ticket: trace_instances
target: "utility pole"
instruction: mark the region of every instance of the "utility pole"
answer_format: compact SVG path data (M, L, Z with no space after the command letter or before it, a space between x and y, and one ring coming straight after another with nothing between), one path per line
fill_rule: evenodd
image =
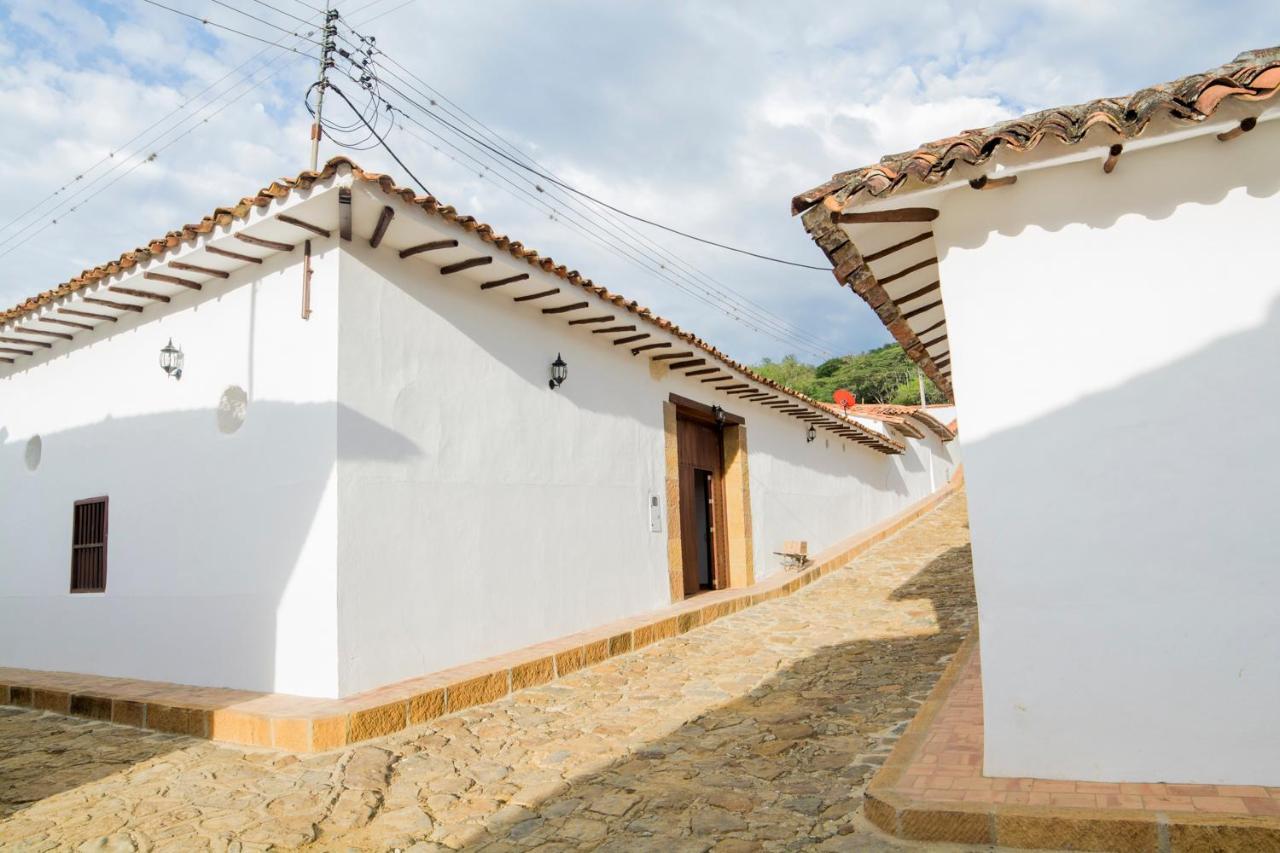
M314 121L311 130L310 169L314 172L318 167L319 144L321 137L321 121L325 92L327 88L327 71L335 65L332 57L337 31L335 22L338 17L338 11L330 8L331 0L326 0L325 13L325 23L322 39L322 47L318 77L315 87L318 91Z
M325 0L325 20L321 46L320 63L317 82L314 87L318 90L316 109L311 131L309 169L314 173L318 168L319 145L322 133L322 112L325 93L327 86L327 71L335 65L332 57L337 33L336 21L338 17L338 10L330 8L332 0ZM312 252L311 239L304 241L301 319L308 320L311 314L311 287L312 273L311 258Z
M920 406L923 407L927 404L925 385L922 371L917 367L917 375L919 394Z

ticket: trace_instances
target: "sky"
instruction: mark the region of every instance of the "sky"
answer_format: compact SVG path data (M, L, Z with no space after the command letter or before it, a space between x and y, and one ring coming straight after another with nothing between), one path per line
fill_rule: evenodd
M407 116L385 111L376 126L407 169L443 201L664 315L747 363L794 354L809 362L879 346L891 339L862 300L836 285L823 256L788 209L790 197L832 176L926 141L1043 108L1119 94L1222 64L1243 50L1280 44L1280 5L1273 0L1226 2L1043 0L914 4L906 15L901 2L469 2L337 0L345 49L359 43L350 28L377 40L383 97ZM322 0L166 0L168 6L242 32L216 29L138 0L6 0L0 6L0 175L5 191L0 220L0 307L6 307L307 167L309 122L303 97L317 76L316 45L288 33L307 31ZM476 120L550 175L620 209L714 241L824 269L804 269L730 253L604 213L453 133L440 120L457 123ZM347 150L326 138L320 160L344 153L365 168L413 182L385 149ZM368 98L340 59L332 81L361 108ZM356 115L330 92L324 114L339 125L358 124ZM366 133L334 130L337 140L356 145Z

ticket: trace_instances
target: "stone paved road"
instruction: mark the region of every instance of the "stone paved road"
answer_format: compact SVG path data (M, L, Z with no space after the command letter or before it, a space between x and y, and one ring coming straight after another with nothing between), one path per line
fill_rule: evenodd
M0 709L0 846L18 850L250 850L312 846L322 849L614 850L618 851L887 850L901 846L873 832L858 813L861 792L973 623L974 609L964 498L958 495L904 532L796 595L741 612L701 629L520 694L339 752L304 757L238 748L21 710Z

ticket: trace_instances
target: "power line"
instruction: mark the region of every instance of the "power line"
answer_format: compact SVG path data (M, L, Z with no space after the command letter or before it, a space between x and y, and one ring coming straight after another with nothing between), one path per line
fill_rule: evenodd
M783 318L764 308L743 298L729 288L716 282L703 274L703 278L708 282L715 298L726 301L729 306L728 310L717 303L710 303L734 319L739 321L749 316L756 323L769 327L788 338L785 342L820 356L832 355L832 350L808 332L799 329ZM638 263L646 270L693 296L690 286L698 291L697 298L702 299L702 293L706 292L707 286L696 281L687 273L680 269L681 263L671 264L658 259L648 257L649 250L633 245L626 235L609 225L596 225L610 231L609 237L646 257L648 264L639 260L628 252L627 259ZM507 169L534 188L539 194L548 195L545 190L527 177L526 173L512 168L506 160L491 158L500 169ZM437 117L390 84L385 85L432 118ZM566 196L570 206L582 206L587 217L594 217L594 211L572 196ZM486 156L487 147L475 145L474 138L467 135L458 134L460 138L473 145L482 155ZM439 135L400 110L396 110L428 132L443 140ZM685 283L674 281L670 275L679 276ZM454 130L452 125L445 122L444 126ZM447 142L458 151L462 150ZM753 329L760 331L754 324Z
M826 344L811 333L802 330L763 306L740 294L677 256L633 226L625 219L603 208L603 218L614 222L620 230L612 236L627 240L620 232L625 231L650 246L665 260L657 261L662 269L673 268L679 275L682 268L687 275L701 280L720 296L744 304L743 310L759 312L770 322L792 336L800 338L806 348L820 355L833 353ZM472 127L479 125L478 133L486 133L514 154L530 162L543 171L553 175L547 168L530 156L522 152L514 145L383 51L377 52L419 82L447 104L453 106L467 118L461 118L446 106L440 107L459 121ZM569 194L561 196L555 185L545 188L526 177L521 177L541 194L560 197L562 202L593 217L598 213L585 202ZM438 101L394 72L388 71L393 77L430 101L434 107ZM430 117L437 118L418 103L406 98ZM501 168L505 165L500 161L495 161Z
M321 43L305 37L296 32L289 30L263 18L257 16L231 5L223 0L208 0L211 2L235 12L260 23L262 23L286 34L302 38L319 47L324 47Z
M381 145L395 161L414 181L426 195L433 195L387 144L384 138L378 134L371 124L365 119L363 115L339 88L331 83L327 86L341 97L366 126L371 134L376 137Z
M800 263L754 252L692 234L621 209L575 187L543 171L527 165L508 154L437 116L437 120L452 127L456 132L469 138L475 143L484 147L494 154L543 179L625 217L695 241L759 259L795 267L829 272L829 267ZM407 97L400 91L401 97ZM431 112L420 105L425 111Z
M160 3L155 0L141 0L146 3L196 21L203 25L223 30L263 43L278 46L268 40L252 34L230 27L215 22ZM283 49L314 59L315 57L305 52L292 48L287 47ZM317 42L310 43L320 46Z
M219 78L160 118L156 120L127 141L116 147L86 169L83 170L54 191L50 193L0 227L2 233L66 190L72 185L86 178L102 165L115 158L116 154L122 152L143 136L189 106L219 84L239 71L266 53L270 48L264 47L252 56Z
M279 57L260 66L243 79L217 95L189 117L185 118L153 137L127 158L118 161L108 170L88 184L82 187L62 204L44 215L57 214L48 220L34 220L0 242L1 258L25 244L17 238L35 236L75 212L145 164L152 162L162 153L203 126L247 94L276 76L285 69L280 68L255 82L253 75L278 65L285 57ZM126 165L154 143L177 130L190 121L191 126L159 147L154 149L115 178L87 196L82 195L100 181ZM195 121L203 112L227 97L238 87L246 83L250 84L211 113ZM71 207L65 206L74 201Z
M515 183L504 175L494 174L517 192L532 199L534 203L545 207L551 212L553 220L571 228L624 260L635 264L696 299L723 313L731 319L789 346L799 346L804 350L820 355L829 352L819 347L814 347L803 335L791 330L785 321L776 321L756 316L748 307L733 304L733 294L716 294L729 297L729 305L719 302L695 281L685 282L671 276L681 276L679 270L672 270L665 265L651 258L644 258L645 250L630 244L624 236L612 233L598 237L600 225L578 221L553 207L538 196ZM491 168L423 124L412 116L386 101L388 107L477 164L481 169L480 178L486 178L485 171ZM511 170L521 180L528 182L523 173ZM355 82L366 85L364 81L356 81L350 75L339 70ZM330 134L330 138L340 145L344 144ZM354 104L344 96L351 108L355 110ZM370 97L378 97L375 92L370 91ZM500 168L505 167L501 161L497 161ZM525 204L530 203L515 196ZM397 161L403 165L402 161L396 156ZM455 162L462 163L450 156Z

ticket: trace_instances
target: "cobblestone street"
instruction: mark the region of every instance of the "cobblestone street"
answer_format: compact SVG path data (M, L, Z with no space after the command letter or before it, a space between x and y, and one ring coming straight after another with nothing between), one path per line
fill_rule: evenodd
M878 850L901 846L873 832L858 813L861 792L973 623L974 609L964 498L961 494L849 565L792 596L754 607L691 632L502 700L338 752L306 756L237 748L24 710L0 709L0 845L15 850L246 850L315 846L322 849L615 850L621 851Z

